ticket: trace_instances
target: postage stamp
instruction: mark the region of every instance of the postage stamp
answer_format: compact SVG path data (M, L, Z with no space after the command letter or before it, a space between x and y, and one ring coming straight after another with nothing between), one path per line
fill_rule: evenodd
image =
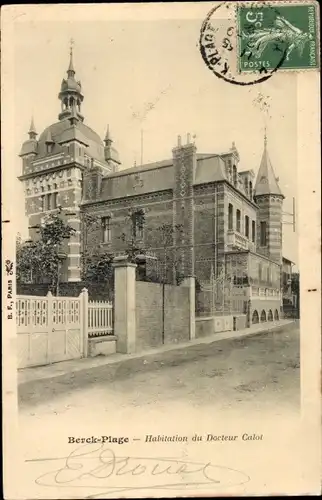
M201 55L207 67L218 77L229 83L244 86L263 82L269 79L276 71L285 70L296 70L317 69L319 64L318 17L316 3L256 2L219 2L211 9L202 24L200 32L199 46Z
M281 69L299 69L318 68L317 8L316 4L294 4L282 5L278 4L265 5L237 6L238 39L239 43L238 58L238 67L240 72L246 72L263 67L267 70L275 69L279 64Z

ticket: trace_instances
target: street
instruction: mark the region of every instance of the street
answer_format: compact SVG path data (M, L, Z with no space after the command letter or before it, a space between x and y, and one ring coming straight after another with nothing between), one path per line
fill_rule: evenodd
M49 423L60 414L62 420L101 414L105 413L117 416L119 412L125 412L132 416L147 409L162 413L183 405L192 409L207 409L211 411L248 412L261 412L268 409L279 414L286 410L292 411L299 408L300 398L299 326L297 322L279 329L245 338L223 340L206 345L202 344L141 359L131 359L115 367L102 365L92 370L69 375L61 379L44 380L21 386L19 392L20 416L25 423L41 419L42 423Z

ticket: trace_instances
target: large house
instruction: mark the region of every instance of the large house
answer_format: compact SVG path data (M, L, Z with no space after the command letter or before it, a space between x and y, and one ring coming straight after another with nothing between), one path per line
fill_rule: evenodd
M262 310L269 316L280 311L282 251L282 214L283 196L269 158L266 136L256 181L253 170L239 170L239 153L233 143L229 150L220 153L200 153L188 134L186 142L179 136L168 160L123 169L108 128L104 141L85 122L82 112L83 95L81 83L76 80L71 51L67 79L63 79L58 97L61 104L58 121L49 126L38 136L32 119L27 142L23 143L20 155L23 163L21 181L25 184L26 212L31 227L37 226L44 215L61 207L61 214L77 231L65 245L65 258L61 266L62 281L81 281L81 254L93 251L116 253L125 251L131 242L144 250L171 281L173 275L194 276L201 285L212 280L218 283L228 276L235 288L248 288L248 298L259 305L251 309L260 316ZM133 217L133 214L143 214L144 224L141 217ZM31 228L31 238L35 237Z

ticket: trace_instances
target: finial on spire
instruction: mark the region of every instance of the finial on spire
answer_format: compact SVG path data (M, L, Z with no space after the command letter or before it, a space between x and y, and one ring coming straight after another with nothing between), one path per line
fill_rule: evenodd
M267 145L267 127L265 124L264 131L264 146L266 149Z

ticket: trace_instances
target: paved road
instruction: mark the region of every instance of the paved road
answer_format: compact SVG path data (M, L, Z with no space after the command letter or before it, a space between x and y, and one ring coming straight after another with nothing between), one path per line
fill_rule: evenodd
M102 366L89 371L73 374L60 380L46 380L20 387L19 393L21 414L22 418L35 421L46 416L49 423L58 415L63 414L67 420L77 418L81 415L106 412L117 417L118 412L142 412L146 409L164 412L181 404L187 405L191 408L203 408L213 411L221 411L225 410L243 412L273 409L278 414L286 410L298 409L300 398L299 341L299 325L294 323L278 330L242 339L225 340L206 345L198 345L177 351L170 351L154 358L130 360L118 367Z

